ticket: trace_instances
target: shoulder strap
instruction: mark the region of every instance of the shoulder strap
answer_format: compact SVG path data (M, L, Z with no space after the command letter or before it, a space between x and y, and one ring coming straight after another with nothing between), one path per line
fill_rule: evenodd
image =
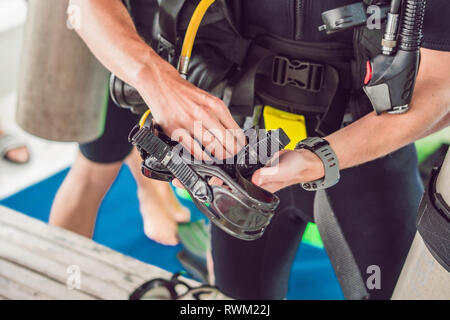
M178 34L178 17L182 9L186 2L186 0L164 0L160 2L159 19L160 31L161 37L162 37L173 45L176 45L179 39Z
M345 299L350 300L361 300L368 299L369 295L357 263L341 229L332 208L325 190L318 190L316 194L314 202L314 218L323 239L324 246L329 256L344 295Z

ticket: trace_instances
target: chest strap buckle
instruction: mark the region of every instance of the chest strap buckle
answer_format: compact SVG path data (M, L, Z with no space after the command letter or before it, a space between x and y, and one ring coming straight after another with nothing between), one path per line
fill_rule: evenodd
M321 89L324 76L324 66L321 64L313 63L297 60L289 60L288 58L280 56L275 56L273 60L272 78L272 82L277 85L282 86L290 85L305 90L315 92L319 92Z

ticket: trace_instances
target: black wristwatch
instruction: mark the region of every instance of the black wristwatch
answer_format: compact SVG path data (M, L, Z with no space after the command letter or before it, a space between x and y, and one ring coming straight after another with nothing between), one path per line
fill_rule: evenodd
M306 149L316 154L321 160L324 166L324 170L325 174L324 178L310 182L304 183L301 184L302 188L308 191L314 191L328 188L333 186L337 184L340 178L340 172L338 159L335 153L329 144L326 140L319 137L311 137L303 140L298 143L295 149Z

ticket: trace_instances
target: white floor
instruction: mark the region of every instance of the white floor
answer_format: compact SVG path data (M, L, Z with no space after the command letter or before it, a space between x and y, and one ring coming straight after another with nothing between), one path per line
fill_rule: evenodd
M31 162L25 165L18 165L12 164L0 159L0 199L8 196L52 175L69 166L73 161L77 148L76 144L72 143L60 143L47 141L27 134L16 125L14 120L15 108L15 92L0 98L0 114L2 127L9 133L13 133L23 138L28 144L30 148L32 157Z

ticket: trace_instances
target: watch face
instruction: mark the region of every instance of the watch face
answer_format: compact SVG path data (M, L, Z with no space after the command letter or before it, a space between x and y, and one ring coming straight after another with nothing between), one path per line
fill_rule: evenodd
M327 141L321 138L316 138L315 141L312 141L313 144L312 147L317 150L318 149L319 149L325 146L327 146L330 144Z
M325 140L321 138L317 137L310 137L312 138L308 138L299 142L296 148L297 149L303 149L301 148L307 149L311 151L314 151L319 149L325 146L329 146L329 143Z

